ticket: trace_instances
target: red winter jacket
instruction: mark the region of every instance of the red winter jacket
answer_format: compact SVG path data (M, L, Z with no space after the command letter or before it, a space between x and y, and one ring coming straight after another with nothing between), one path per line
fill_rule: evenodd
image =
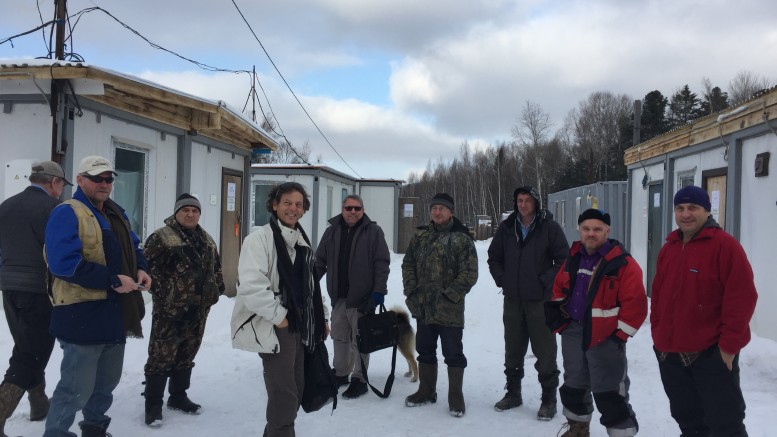
M586 297L586 311L583 323L583 339L587 350L614 335L625 341L637 332L647 316L647 301L641 268L617 240L610 240L613 248L597 263ZM574 289L582 248L581 242L576 241L570 251L570 255L555 278L552 300L545 305L546 322L554 333L562 331L570 322L565 310L568 299Z
M684 246L681 232L677 230L670 233L665 244L659 253L655 278L652 285L651 310L650 320L654 345L660 352L700 352L716 344L727 353L736 354L751 340L749 324L755 309L757 297L752 270L745 253L738 241L717 226L713 220Z

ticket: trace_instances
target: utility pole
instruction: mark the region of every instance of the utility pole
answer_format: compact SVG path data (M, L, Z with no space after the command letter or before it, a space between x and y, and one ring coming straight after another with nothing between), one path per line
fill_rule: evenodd
M54 69L52 67L51 88L51 97L50 101L52 118L52 137L51 160L61 164L66 147L64 143L62 132L64 121L64 102L61 101L63 97L59 89L59 81L54 79L53 74ZM55 49L55 60L64 60L65 23L67 18L67 11L66 0L55 0L55 28L56 32Z

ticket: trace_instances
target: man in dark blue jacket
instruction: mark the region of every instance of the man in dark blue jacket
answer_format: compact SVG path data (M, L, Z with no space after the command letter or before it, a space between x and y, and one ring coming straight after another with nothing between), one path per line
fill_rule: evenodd
M542 389L541 404L537 414L538 420L551 420L557 412L557 388L559 384L559 371L557 365L557 345L555 337L545 324L544 303L550 298L554 279L569 252L569 246L562 228L553 220L550 212L541 209L541 199L537 190L530 186L516 188L513 195L515 211L501 223L488 249L488 263L490 272L497 286L502 288L504 296L503 325L504 323L506 395L494 405L497 411L502 411L522 405L521 380L524 375L524 359L530 343L533 352L537 359L535 366Z
M60 380L53 394L44 437L76 436L69 429L78 411L82 411L84 420L79 423L83 437L104 437L111 419L106 414L112 403L114 390L121 377L126 336L142 337L140 322L144 314L144 305L139 290L149 288L151 283L144 254L123 210L109 198L116 173L108 160L99 156L88 156L81 161L77 171L77 190L71 199L52 210L46 229L46 258L53 277L51 332L58 340L63 350Z
M49 400L45 393L45 370L55 342L48 330L52 307L47 292L46 281L46 264L42 256L46 223L51 210L60 203L59 197L65 185L72 185L66 178L60 165L52 161L45 161L32 166L29 178L31 185L21 192L9 198L0 205L0 286L3 296L3 306L14 345L8 368L0 388L0 435L4 435L5 421L12 415L22 396L27 390L30 403L30 420L39 421L46 417L49 406Z

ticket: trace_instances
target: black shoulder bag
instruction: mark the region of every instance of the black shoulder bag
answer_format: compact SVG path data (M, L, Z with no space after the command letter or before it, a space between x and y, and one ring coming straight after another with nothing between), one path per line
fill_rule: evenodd
M315 346L312 352L305 350L304 361L304 372L305 384L303 394L301 401L301 406L306 413L314 412L333 402L333 411L337 407L337 387L334 373L329 364L329 356L324 341L319 341Z
M360 359L363 371L363 377L374 393L381 398L387 398L390 394L394 379L394 375L396 364L396 359L398 335L398 326L396 313L392 311L387 311L384 305L381 303L379 312L375 314L367 314L359 318L357 330L357 341L359 352L362 354L369 354L376 351L391 347L393 347L392 358L391 371L382 393L370 383L365 368L364 362L360 355Z

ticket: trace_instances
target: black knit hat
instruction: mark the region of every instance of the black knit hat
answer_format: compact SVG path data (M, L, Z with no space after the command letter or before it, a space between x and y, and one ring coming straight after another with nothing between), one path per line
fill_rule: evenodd
M611 219L609 214L603 210L590 208L583 212L578 218L578 225L584 221L590 219L596 219L601 221L610 227L611 223Z
M174 213L175 214L182 208L188 206L196 207L201 213L201 204L197 198L187 193L182 193L177 199L175 204Z
M519 194L529 194L535 201L536 210L538 211L542 208L542 203L540 195L538 191L535 187L527 185L528 186L523 186L519 187L514 191L513 196L513 206L516 206L517 198Z
M454 200L451 196L446 193L437 193L432 199L430 203L430 207L437 205L441 205L447 207L452 213L454 210Z

